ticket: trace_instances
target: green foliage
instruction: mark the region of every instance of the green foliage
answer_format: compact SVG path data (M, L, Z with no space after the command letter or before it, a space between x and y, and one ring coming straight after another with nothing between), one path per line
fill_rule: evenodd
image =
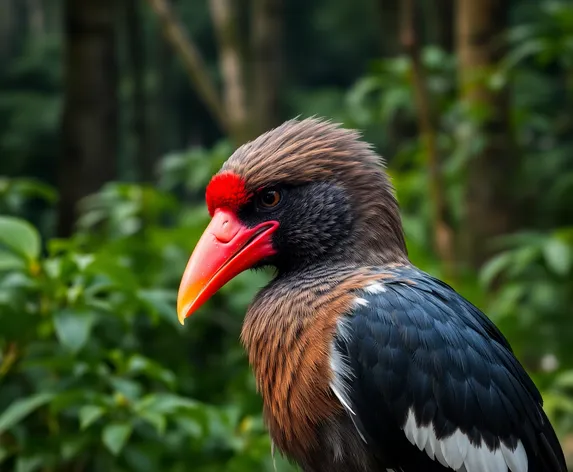
M573 230L568 227L548 233L521 233L514 236L504 238L503 242L506 249L501 252L484 267L481 276L483 284L491 286L499 285L491 307L498 324L508 336L515 337L514 347L525 357L540 359L546 354L553 353L560 360L561 368L573 369L573 363L569 356L570 348L570 334L568 330L570 312L566 308L573 303L571 288L573 277ZM536 338L536 343L526 342Z
M26 43L21 54L9 64L3 66L0 75L0 156L10 156L10 159L2 159L0 171L13 175L22 174L28 166L34 166L44 171L50 179L53 169L49 169L49 162L56 159L57 139L56 133L61 109L61 98L59 94L61 81L61 74L59 66L61 51L59 41L51 37L43 40L32 39Z
M481 278L484 285L496 288L490 307L492 316L504 334L511 340L513 348L524 362L543 393L546 411L561 434L573 431L573 382L573 359L571 355L571 307L573 303L573 230L569 227L546 233L522 233L502 239L504 249L483 268Z
M28 223L19 219L12 217L0 217L0 242L6 251L11 252L27 261L33 261L38 258L40 251L40 238L34 227Z
M209 217L202 205L184 205L171 194L178 188L194 197L198 188L203 187L218 159L197 151L167 157L163 164L161 190L130 184L112 184L85 201L78 232L71 240L45 240L45 251L41 253L41 238L34 226L16 217L0 216L0 446L2 463L13 470L36 470L40 467L59 468L82 464L92 470L194 470L202 472L221 470L272 470L270 443L262 424L260 403L238 340L241 318L254 290L264 284L264 274L245 274L227 287L184 329L178 324L175 311L175 290L188 256ZM289 466L279 461L277 470L287 470Z

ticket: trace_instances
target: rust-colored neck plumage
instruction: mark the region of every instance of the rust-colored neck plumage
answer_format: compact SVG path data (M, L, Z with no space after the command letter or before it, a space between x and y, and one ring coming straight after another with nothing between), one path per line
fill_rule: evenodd
M330 267L277 279L270 283L257 297L249 309L244 323L241 337L249 356L249 361L254 371L258 388L263 398L265 418L273 440L279 449L292 457L302 456L316 446L316 428L343 408L334 396L329 386L333 374L329 364L331 344L340 315L349 309L354 299L353 290L362 287L375 277L366 271L348 267Z

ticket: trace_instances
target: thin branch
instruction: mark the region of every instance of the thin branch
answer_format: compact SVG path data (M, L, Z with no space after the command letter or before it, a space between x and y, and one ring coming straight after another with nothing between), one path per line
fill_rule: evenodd
M234 6L235 0L210 0L209 5L219 47L220 64L224 86L223 96L226 110L229 118L232 134L239 145L249 137L249 115L247 110L244 63L241 56L239 38L237 32L237 20Z
M200 53L198 49L188 36L177 18L170 5L168 0L147 0L156 14L162 26L166 38L171 44L181 58L200 99L203 101L210 112L225 132L231 132L231 127L227 115L216 88L208 74Z
M415 0L403 0L403 21L401 31L401 41L403 46L410 58L412 65L412 76L414 95L419 129L425 149L429 174L434 234L434 242L437 252L444 263L448 276L454 276L455 264L455 254L453 240L453 232L447 221L447 205L441 172L437 141L437 128L425 76L425 72L420 53L420 46L417 38L415 21L416 17Z
M471 143L459 142L460 148L470 157L465 166L466 177L463 200L463 229L460 233L464 259L471 267L478 268L495 253L491 243L494 238L510 233L528 224L527 197L519 197L522 193L518 179L513 178L521 165L522 155L515 140L511 116L511 97L510 88L506 86L496 89L488 86L488 77L497 68L507 51L506 39L509 22L509 12L508 3L497 0L456 0L456 50L459 93L464 112L464 121L473 125L473 134L482 139L480 149L471 148Z
M145 42L142 40L144 36L140 12L140 5L138 0L125 0L124 19L125 23L127 52L131 78L133 86L133 92L131 97L132 113L131 121L133 135L136 143L135 148L135 161L141 181L149 182L153 180L153 157L148 129L147 95L145 88Z
M251 93L253 113L253 120L256 124L257 134L278 125L279 109L279 93L282 75L283 58L282 39L283 41L284 0L251 0L251 46L252 84Z

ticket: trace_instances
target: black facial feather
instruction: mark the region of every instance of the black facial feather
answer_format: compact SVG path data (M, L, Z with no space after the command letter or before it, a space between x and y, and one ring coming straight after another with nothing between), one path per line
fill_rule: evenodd
M293 120L289 121L237 149L224 164L221 172L232 172L243 178L248 193L254 193L273 185L295 188L307 188L312 185L327 182L344 190L344 196L353 224L351 237L353 244L351 250L346 247L346 262L367 265L408 262L407 252L398 205L389 177L384 170L383 160L356 132L323 120L310 118L301 121ZM301 207L305 202L296 200L298 207L294 208L292 218L311 231L317 231L306 224L312 217L301 212ZM312 212L325 212L328 208L328 198L334 195L324 193L321 201L313 201ZM322 244L309 246L310 240L304 239L309 250L331 252L332 246L328 241ZM332 222L323 218L315 221L323 231ZM334 221L347 221L341 213L336 212ZM340 231L328 228L336 236ZM309 191L304 198L313 197ZM335 238L335 244L343 242ZM312 258L316 255L305 253Z
M265 221L276 220L280 225L273 237L273 245L278 252L276 256L261 262L261 265L273 265L281 272L297 269L325 259L338 260L352 247L354 241L352 236L353 220L349 197L343 188L333 183L317 182L303 185L277 188L281 193L282 199L275 209L266 209L258 207L256 195L250 204L241 209L238 216L244 223L251 227Z

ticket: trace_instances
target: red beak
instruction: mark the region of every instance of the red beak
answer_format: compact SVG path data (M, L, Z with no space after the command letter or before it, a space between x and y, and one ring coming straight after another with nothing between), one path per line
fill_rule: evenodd
M225 284L240 273L248 269L264 258L277 253L272 246L271 236L279 225L277 221L268 221L251 228L246 227L232 211L217 208L211 221L196 246L188 262L178 291L177 308L179 321L184 325L184 320L192 314Z

